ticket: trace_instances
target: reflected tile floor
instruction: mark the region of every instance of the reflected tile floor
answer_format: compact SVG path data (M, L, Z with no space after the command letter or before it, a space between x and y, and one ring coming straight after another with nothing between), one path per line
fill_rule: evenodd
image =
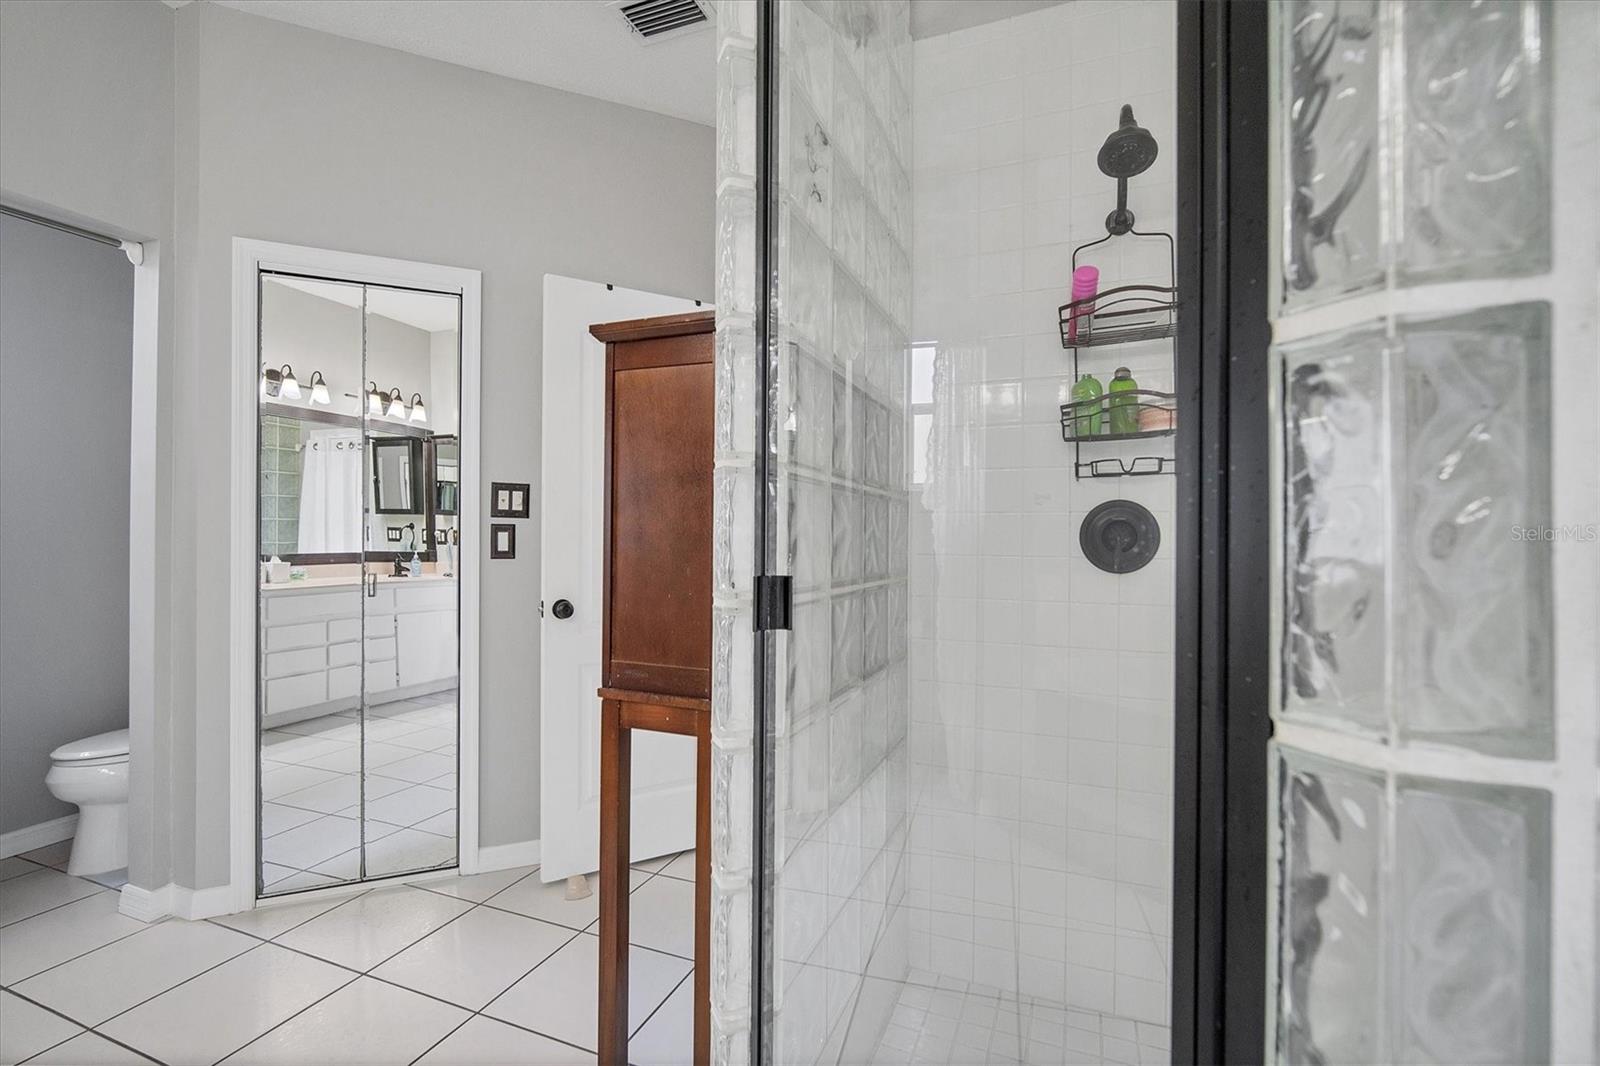
M362 723L355 709L264 730L261 738L263 883L269 894L322 887L361 878L362 766L365 759L366 861L368 877L448 866L457 862L456 790L457 692L453 690L368 707L363 752Z
M1139 1066L1170 1062L1169 1027L1039 1001L994 994L992 990L965 989L951 979L913 972L900 988L890 1019L871 1059L874 1064L935 1063L969 1066L1010 1063L1038 1066Z
M53 868L60 849L42 849L0 865L0 900L16 918L0 927L0 1063L350 1063L383 1064L594 1063L596 900L567 901L563 882L543 885L534 867L367 889L339 899L286 901L200 923L171 919L146 925L116 913L116 892ZM633 869L632 1062L679 1065L691 1060L692 959L676 953L693 921L692 853L640 863Z

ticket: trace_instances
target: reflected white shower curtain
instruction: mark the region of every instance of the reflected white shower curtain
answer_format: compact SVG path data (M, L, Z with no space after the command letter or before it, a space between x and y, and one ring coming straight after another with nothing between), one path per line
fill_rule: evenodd
M359 432L348 430L317 430L311 432L304 451L298 530L299 552L306 553L358 552L362 550L363 438Z

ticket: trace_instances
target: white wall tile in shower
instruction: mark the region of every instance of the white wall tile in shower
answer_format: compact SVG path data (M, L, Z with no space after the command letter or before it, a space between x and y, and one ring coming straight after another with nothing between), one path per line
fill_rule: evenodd
M934 358L928 479L912 495L912 746L914 815L911 839L912 966L968 981L984 964L980 930L951 916L1003 921L1022 946L994 976L1002 993L1162 1022L1166 1016L1172 753L1172 576L1170 547L1141 574L1112 576L1087 565L1077 545L1079 522L1094 505L1123 495L1148 505L1170 533L1174 489L1169 477L1077 483L1059 430L1059 405L1068 398L1072 365L1056 334L1056 309L1068 296L1073 246L1103 236L1116 185L1097 170L1093 157L1126 101L1162 145L1156 167L1133 182L1129 201L1144 228L1171 227L1173 214L1175 8L1171 3L1058 6L914 44L913 340ZM1171 345L1164 343L1113 354L1083 367L1105 380L1124 361L1146 387L1171 388ZM1153 268L1108 247L1097 261L1108 279Z

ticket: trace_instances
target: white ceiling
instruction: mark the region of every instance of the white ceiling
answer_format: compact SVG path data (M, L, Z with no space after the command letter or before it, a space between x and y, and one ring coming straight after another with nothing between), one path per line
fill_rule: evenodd
M715 124L715 31L711 22L648 44L631 31L617 9L624 0L211 0L229 8L429 58L606 100L710 126ZM912 36L925 38L1023 14L1064 0L911 0ZM165 0L174 7L188 0Z
M458 299L451 296L366 286L368 314L378 315L427 332L456 330L458 325ZM269 281L350 307L361 307L362 285L274 275Z
M944 34L1013 17L1060 3L1065 0L911 0L911 28L913 38L920 39Z
M212 0L236 10L483 71L561 89L707 125L715 123L715 33L711 22L648 44L632 32L614 4L605 0L420 0Z

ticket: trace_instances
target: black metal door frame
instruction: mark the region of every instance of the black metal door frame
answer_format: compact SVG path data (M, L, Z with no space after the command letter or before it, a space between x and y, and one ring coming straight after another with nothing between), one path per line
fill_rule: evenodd
M1178 286L1183 299L1176 346L1178 409L1178 523L1172 1015L1173 1063L1255 1063L1266 1056L1267 952L1269 669L1269 321L1269 10L1265 1L1178 4Z

